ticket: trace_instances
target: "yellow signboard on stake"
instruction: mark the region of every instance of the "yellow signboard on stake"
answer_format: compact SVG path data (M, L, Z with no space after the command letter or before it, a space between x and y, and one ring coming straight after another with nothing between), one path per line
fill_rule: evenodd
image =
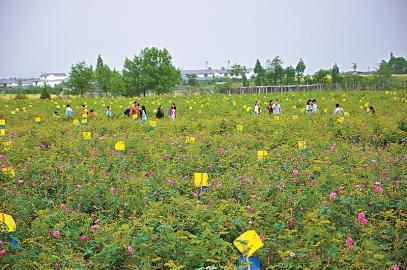
M195 187L203 187L208 186L208 174L206 173L194 173L194 183Z
M92 137L91 132L83 132L83 139L86 140L90 140Z
M263 242L261 241L260 237L256 232L255 230L250 230L242 234L237 238L233 242L237 249L245 256L251 256L252 254L263 246Z
M306 142L304 141L298 141L298 146L299 150L303 150L307 149Z
M16 224L12 216L9 215L4 213L0 213L0 232L14 232L16 229Z
M119 141L115 143L115 147L114 145L116 151L124 151L125 149L125 142L123 141Z
M195 143L196 140L195 137L191 136L187 136L186 138L186 142L189 143Z
M268 155L267 151L262 150L258 150L260 151L257 151L257 154L258 160L262 160L266 158Z

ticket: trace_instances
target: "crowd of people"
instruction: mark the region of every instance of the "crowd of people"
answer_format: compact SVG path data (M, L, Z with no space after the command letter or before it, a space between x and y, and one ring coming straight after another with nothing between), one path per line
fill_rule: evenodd
M127 108L124 112L125 117L131 118L137 120L139 120L144 123L148 120L146 107L144 105L140 106L140 104L135 101L132 105ZM90 118L94 118L98 115L92 108L90 111L84 103L82 106L82 115ZM168 118L172 120L176 119L176 104L172 103L168 111ZM70 104L66 105L65 115L69 118L73 118L74 112ZM156 119L160 119L164 118L164 109L163 105L160 105L157 110L156 115ZM109 118L114 117L110 106L105 106L105 115ZM59 111L55 109L54 116L59 118Z
M140 106L140 104L136 101L123 112L126 117L134 119L139 120L144 123L148 119L146 107L144 105ZM267 108L269 115L281 115L282 113L281 105L279 99L274 100L270 100ZM316 99L309 99L306 104L305 111L309 114L313 114L318 113L318 107ZM91 118L95 118L97 115L93 109L89 110L84 103L82 106L82 114L90 117ZM168 110L168 118L172 120L176 119L177 114L176 111L176 104L172 103ZM164 106L160 104L156 111L156 118L161 119L165 117L164 110ZM253 113L255 115L260 115L262 111L261 110L260 102L256 101L254 106ZM339 104L336 104L333 114L343 115L345 111ZM69 103L66 106L66 113L65 113L68 118L72 118L74 112ZM105 113L106 117L111 118L113 114L110 106L105 106ZM371 113L375 113L375 110L373 106L370 106L368 111ZM53 116L59 117L59 112L55 111Z

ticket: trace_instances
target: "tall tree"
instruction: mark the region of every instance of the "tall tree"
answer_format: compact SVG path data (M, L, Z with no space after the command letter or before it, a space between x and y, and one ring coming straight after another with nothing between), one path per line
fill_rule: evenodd
M352 63L352 69L355 73L357 69L357 63Z
M282 66L283 63L279 56L275 56L271 61L269 59L266 64L267 68L266 74L265 76L271 83L275 85L279 83L282 83L282 81L284 77L284 69Z
M154 47L150 48L147 47L141 51L139 55L134 57L132 60L126 58L123 71L123 75L124 81L129 90L128 94L136 94L138 95L147 93L147 91L155 91L158 95L170 91L172 87L179 83L180 79L180 72L172 63L172 57L167 49L159 49Z
M116 95L119 95L123 93L123 82L122 77L120 73L114 69L111 73L110 83L109 85L109 89L111 92L112 93Z
M297 82L300 83L304 75L304 74L306 67L306 66L302 58L300 58L299 61L296 66L295 70L296 74Z
M254 70L255 75L256 73L255 84L258 85L263 85L265 75L265 71L260 62L257 58Z
M296 70L291 66L287 66L284 71L285 76L285 80L284 78L286 84L293 84L295 82L296 74Z
M313 82L318 83L327 84L329 80L329 78L328 77L331 72L332 71L328 70L321 69L314 73L313 78Z
M71 71L69 75L68 85L72 90L73 93L82 95L87 91L91 90L92 88L94 73L93 75L93 70L92 66L87 66L85 62L81 62L77 64L76 64L71 67Z
M107 97L107 95L110 89L112 72L107 64L104 64L102 59L100 55L99 54L97 61L97 63L95 71L95 79L96 85L99 90L104 92Z
M339 83L340 81L340 77L339 68L336 63L335 63L331 70L331 77L332 83Z

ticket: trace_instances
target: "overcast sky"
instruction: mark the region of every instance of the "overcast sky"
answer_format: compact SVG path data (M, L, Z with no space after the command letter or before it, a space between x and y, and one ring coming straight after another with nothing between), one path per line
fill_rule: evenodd
M311 73L321 68L329 68L336 62L342 70L351 70L351 63L357 62L360 70L372 69L382 59L387 59L391 51L396 55L407 56L407 0L221 0L46 0L0 0L0 77L16 76L21 77L33 76L37 77L43 72L69 72L71 65L82 60L94 65L99 53L107 64L121 70L125 57L131 57L147 46L166 47L172 55L176 66L183 69L204 69L206 60L212 68L226 67L228 62L243 64L253 68L257 57L263 62L279 55L286 65L296 65L299 58L303 58L307 67L306 73Z

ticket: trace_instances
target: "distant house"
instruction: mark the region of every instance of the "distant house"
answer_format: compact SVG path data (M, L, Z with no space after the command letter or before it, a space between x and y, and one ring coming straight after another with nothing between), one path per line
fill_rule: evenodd
M24 88L24 89L29 87L30 86L37 86L39 79L35 78L23 79L14 78L11 78L7 79L0 79L0 87L16 88L19 87Z
M182 80L187 81L189 76L193 75L197 76L196 80L207 80L217 78L224 78L231 77L230 74L231 69L223 68L219 69L215 69L209 68L208 69L200 70L181 70L181 76ZM250 68L246 69L246 76L247 78L251 78L254 74L254 70L253 68Z
M44 73L40 75L40 80L37 84L37 86L41 87L45 85L47 85L53 87L57 85L61 84L67 80L68 78L67 74L63 73Z

